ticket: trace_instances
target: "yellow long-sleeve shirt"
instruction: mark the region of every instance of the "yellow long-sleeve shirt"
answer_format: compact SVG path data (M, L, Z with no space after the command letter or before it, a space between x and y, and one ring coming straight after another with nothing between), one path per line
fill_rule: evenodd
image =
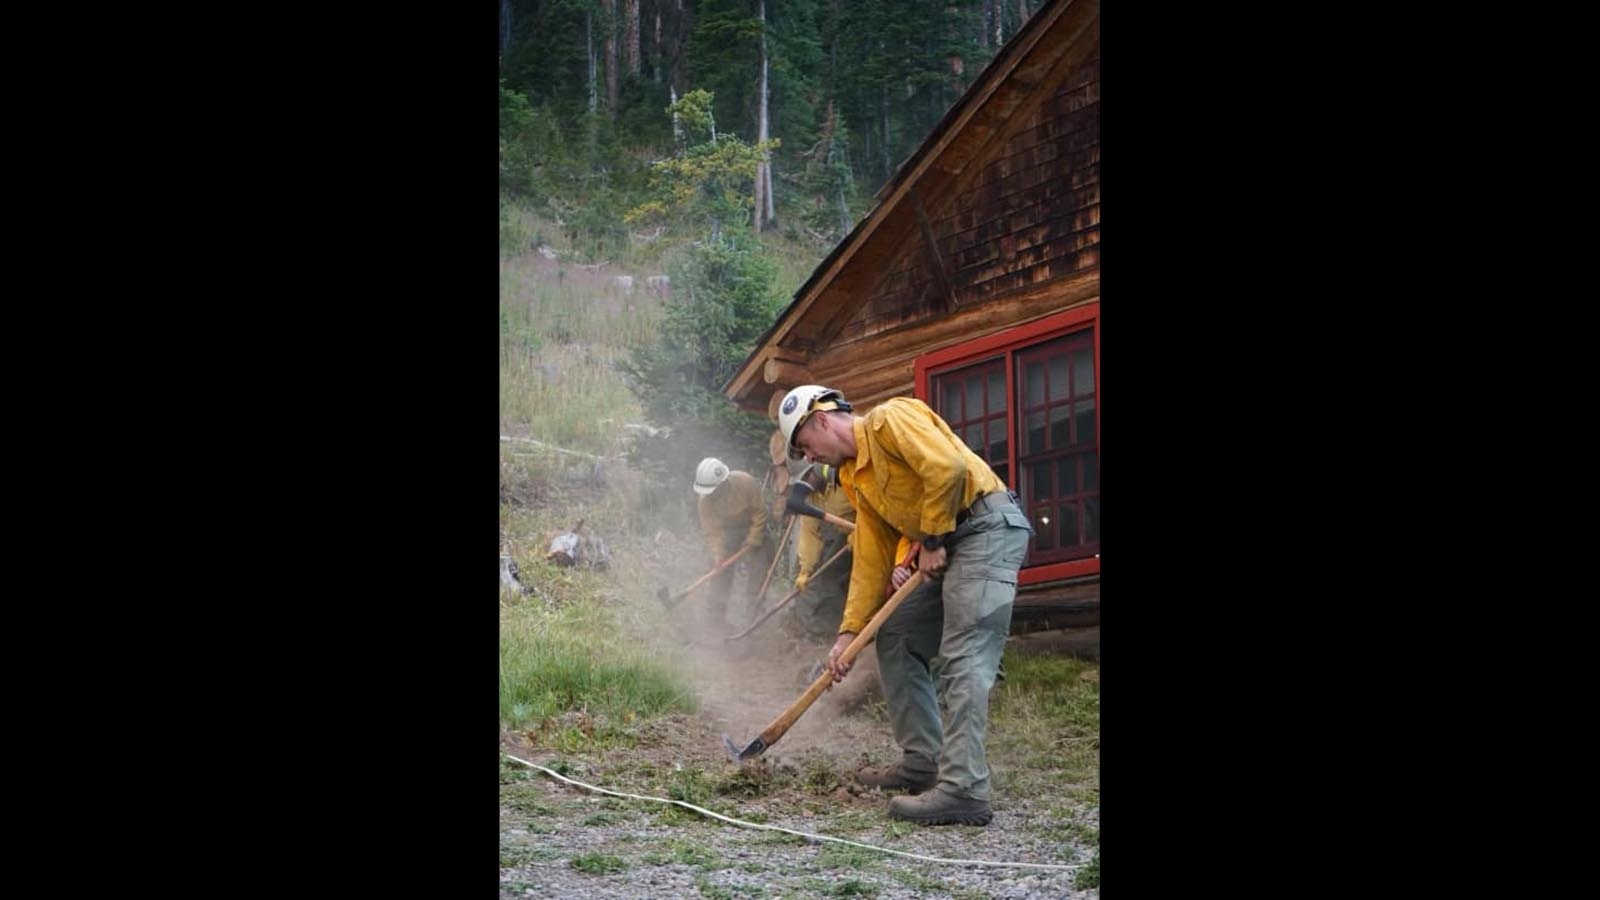
M946 534L956 529L955 516L982 494L1007 489L982 458L973 453L924 402L911 398L892 398L853 421L857 455L840 466L840 482L857 511L851 583L839 631L858 633L886 600L885 591L894 564L897 540L919 541L925 536Z
M711 494L698 497L697 507L703 538L713 558L720 562L725 556L725 540L731 536L730 532L744 532L744 544L758 547L762 544L768 515L759 482L746 472L736 470L729 473L728 479Z

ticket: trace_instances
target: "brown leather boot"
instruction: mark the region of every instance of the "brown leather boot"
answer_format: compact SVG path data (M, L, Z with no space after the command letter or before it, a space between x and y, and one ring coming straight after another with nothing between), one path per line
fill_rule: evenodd
M856 778L862 784L888 790L905 790L914 795L921 793L933 787L937 782L937 773L914 773L906 771L900 763L888 766L873 768L863 768L857 772Z
M928 791L918 796L901 796L891 799L888 810L891 818L927 825L961 824L979 826L987 825L992 820L992 812L987 801L956 797L941 789Z

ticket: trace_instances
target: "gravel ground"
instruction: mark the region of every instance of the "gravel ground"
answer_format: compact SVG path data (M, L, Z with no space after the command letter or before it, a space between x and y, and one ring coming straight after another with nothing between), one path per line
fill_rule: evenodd
M875 689L875 671L867 657L841 688L826 695L760 759L737 765L727 759L719 736L726 732L741 747L797 696L812 647L766 644L740 652L738 660L708 651L697 670L703 708L692 716L668 716L642 727L637 747L572 754L541 746L538 734L503 733L501 750L601 788L656 797L666 797L673 785L749 786L748 791L704 791L697 804L737 818L914 853L952 859L1084 865L1097 857L1098 790L1056 790L1048 772L1028 771L991 751L994 820L986 827L918 827L888 819L887 793L853 784L849 776L861 765L888 762L898 757ZM616 798L567 785L536 770L503 760L501 802L501 897L842 897L1098 897L1098 889L1076 889L1077 871L943 864L729 824L667 804Z

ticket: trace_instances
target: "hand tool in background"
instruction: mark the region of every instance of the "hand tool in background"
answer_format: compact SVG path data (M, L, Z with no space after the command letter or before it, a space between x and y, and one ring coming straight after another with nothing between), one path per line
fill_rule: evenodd
M657 594L657 599L670 610L691 593L709 581L715 576L726 569L752 549L751 545L746 544L725 560L718 564L692 584L677 594L669 597L667 586L661 586Z
M724 637L724 641L732 641L740 639L750 634L774 615L793 599L801 593L802 589L797 588L793 590L776 604L772 609L762 615L746 629L736 634ZM841 557L850 547L846 545L840 547L829 559L824 562L812 573L811 577L815 578Z

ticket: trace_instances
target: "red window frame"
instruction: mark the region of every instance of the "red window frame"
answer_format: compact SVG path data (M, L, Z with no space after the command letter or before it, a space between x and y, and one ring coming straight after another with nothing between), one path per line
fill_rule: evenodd
M1103 389L1100 361L1099 305L1096 301L1017 326L999 333L937 350L919 357L914 362L915 396L932 406L931 385L933 376L996 359L1005 359L1007 410L1008 485L1014 490L1019 481L1017 416L1016 353L1086 328L1092 328L1095 377L1095 451L1097 460L1100 452L1100 412L1103 408ZM1096 574L1100 572L1099 557L1025 566L1019 574L1019 584L1023 585Z

